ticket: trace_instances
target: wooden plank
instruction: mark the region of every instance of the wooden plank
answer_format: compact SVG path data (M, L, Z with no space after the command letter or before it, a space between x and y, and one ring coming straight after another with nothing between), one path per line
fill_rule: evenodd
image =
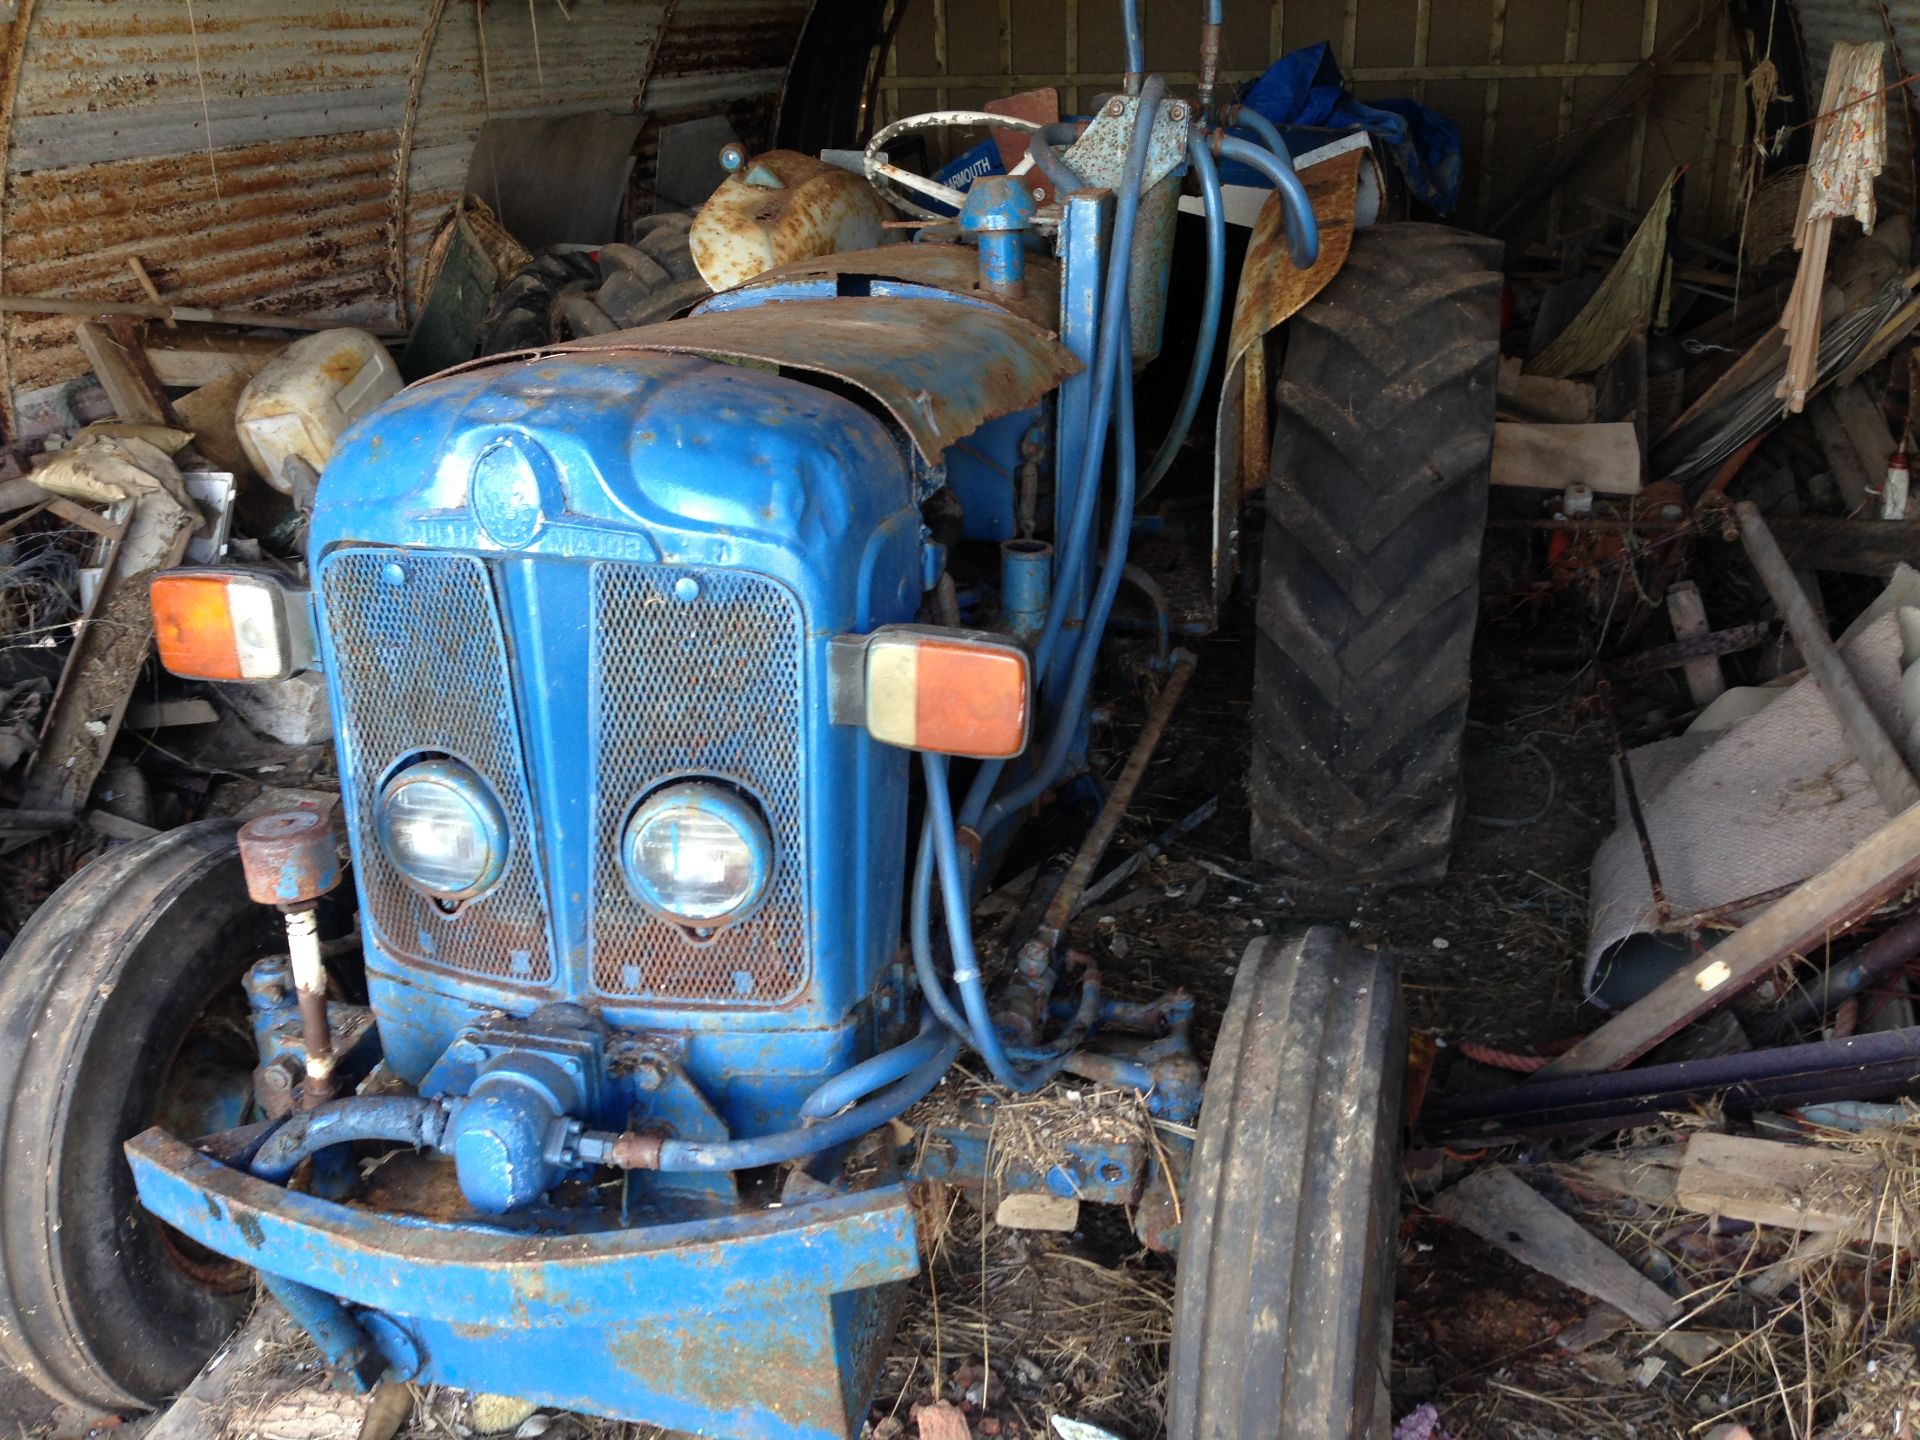
M1920 566L1920 518L1887 521L1874 517L1779 517L1768 520L1780 547L1796 570L1856 574L1887 578L1901 562Z
M58 496L46 501L46 509L59 518L109 540L118 540L124 532L124 527L96 511L64 496Z
M1873 489L1878 490L1883 482L1895 444L1885 414L1863 385L1829 387L1826 392Z
M190 698L181 700L135 703L128 707L123 722L127 727L135 729L160 729L218 723L220 712L206 699Z
M1666 603L1676 640L1698 639L1712 633L1697 586L1692 581L1680 581L1668 588ZM1726 686L1719 659L1710 656L1685 662L1681 665L1694 705L1704 707L1725 692Z
M1070 1232L1079 1227L1080 1203L1077 1198L1027 1192L1013 1192L1001 1198L995 1210L994 1221L1001 1228Z
M1476 1172L1435 1198L1432 1208L1501 1250L1569 1286L1608 1303L1642 1326L1662 1330L1679 1320L1682 1307L1656 1285L1502 1165Z
M1560 490L1573 483L1586 482L1596 493L1627 496L1641 492L1640 446L1633 421L1565 425L1499 421L1495 423L1491 478L1493 484L1532 489Z
M1520 420L1558 424L1583 424L1594 420L1595 394L1593 385L1586 381L1523 374L1524 362L1517 356L1502 356L1497 381L1497 403L1501 411L1511 413Z
M193 530L193 517L172 495L156 490L135 500L133 517L106 570L92 612L73 643L43 730L20 789L24 807L71 811L80 810L106 760L152 643L153 626L148 587L153 572L178 564Z
M174 423L163 395L156 395L140 374L127 345L100 323L88 321L75 326L75 338L105 390L118 418L137 422L170 425Z
M88 828L114 839L129 841L146 839L162 833L159 829L103 810L94 809L88 811L82 818Z
M1920 874L1920 804L1900 814L1844 856L1773 905L1537 1072L1540 1077L1567 1076L1615 1070L1633 1061L1690 1022L1717 1009L1773 971L1790 956L1809 952L1897 893Z
M1816 1233L1837 1233L1852 1239L1890 1245L1912 1242L1913 1224L1896 1197L1888 1196L1886 1170L1874 1156L1847 1152L1831 1146L1797 1144L1709 1132L1697 1132L1690 1137L1676 1185L1676 1200L1693 1212Z
M236 374L250 379L289 343L280 338L189 331L149 334L146 345L147 359L163 385L191 390Z
M1877 513L1877 504L1870 490L1877 490L1884 471L1884 458L1880 476L1870 472L1862 463L1852 437L1836 407L1834 394L1827 392L1816 396L1808 403L1805 412L1813 424L1822 454L1850 512L1857 513Z

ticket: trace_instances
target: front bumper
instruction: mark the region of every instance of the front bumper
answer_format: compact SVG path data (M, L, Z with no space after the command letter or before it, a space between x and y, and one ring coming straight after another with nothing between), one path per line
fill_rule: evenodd
M141 1201L151 1214L208 1248L257 1268L275 1290L314 1302L339 1323L308 1327L329 1351L341 1350L340 1335L365 1339L390 1379L419 1379L735 1440L848 1440L857 1435L906 1281L920 1269L914 1209L900 1184L764 1212L590 1234L544 1234L381 1214L291 1191L230 1167L154 1128L125 1146Z

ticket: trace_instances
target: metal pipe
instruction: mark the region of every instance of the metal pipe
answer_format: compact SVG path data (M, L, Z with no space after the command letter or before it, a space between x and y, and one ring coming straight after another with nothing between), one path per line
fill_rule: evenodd
M285 928L289 949L289 960L297 998L305 1057L305 1082L300 1095L303 1107L311 1109L332 1099L337 1091L333 1076L336 1060L330 1032L327 1004L327 976L319 942L316 907L309 903L285 911Z
M1002 578L1001 603L1002 617L1012 635L1024 643L1032 641L1044 626L1051 599L1052 545L1028 538L1004 541L1000 547Z
M1584 1134L1629 1128L1663 1112L1688 1109L1694 1103L1717 1095L1733 1110L1775 1109L1827 1100L1913 1093L1920 1070L1920 1026L1832 1040L1595 1074L1539 1079L1506 1090L1444 1097L1429 1102L1417 1126L1417 1137L1425 1143L1493 1141L1521 1135Z
M364 1394L387 1370L387 1362L363 1327L338 1299L317 1288L262 1270L261 1282L293 1319L307 1331L331 1366L351 1378L351 1384Z
M1183 394L1169 429L1138 487L1141 495L1149 494L1170 469L1192 426L1211 370L1223 305L1226 262L1226 227L1223 196L1216 166L1203 136L1196 132L1188 137L1188 157L1199 184L1206 227L1207 255L1206 279L1194 349Z
M422 1148L437 1148L447 1129L448 1110L440 1101L400 1096L358 1096L335 1100L293 1116L260 1146L249 1168L256 1177L283 1184L305 1159L331 1146L362 1140L399 1142Z
M1079 895L1085 890L1127 810L1198 660L1194 653L1183 648L1174 652L1171 672L1154 703L1121 774L1108 795L1100 813L1081 845L1073 865L1053 898L1032 941L1050 954L1075 912Z
M1318 228L1310 197L1294 169L1290 157L1284 153L1277 155L1261 146L1216 131L1215 149L1220 158L1240 161L1259 171L1271 181L1281 200L1291 261L1296 268L1305 269L1315 264L1319 253Z
M1122 0L1123 23L1127 69L1123 84L1128 95L1139 95L1142 90L1142 80L1145 72L1144 51L1144 34L1141 23L1139 0Z
M1898 815L1920 799L1920 785L1873 712L1857 682L1822 623L1753 501L1740 501L1734 507L1744 547L1828 704L1832 707L1855 753L1889 814Z
M249 310L217 309L143 302L124 302L16 295L0 295L0 313L28 313L65 315L85 317L121 316L256 328L273 328L314 332L335 329L346 323L340 320L276 314ZM389 339L404 338L403 333L375 323L356 325L377 336Z
M1777 1017L1783 1032L1813 1022L1845 999L1851 998L1894 974L1920 954L1920 913L1907 917L1855 951L1847 960L1829 966L1818 980L1806 986L1782 1008Z

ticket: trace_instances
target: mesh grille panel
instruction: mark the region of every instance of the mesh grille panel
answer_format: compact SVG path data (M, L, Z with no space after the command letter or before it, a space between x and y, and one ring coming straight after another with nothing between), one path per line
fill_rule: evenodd
M690 570L682 567L601 565L594 577L595 674L598 678L596 835L598 840L591 934L595 985L607 994L678 1003L774 1006L794 998L810 977L804 901L806 866L801 758L801 619L796 599L776 582L739 572ZM773 836L776 866L768 895L756 911L702 943L635 900L619 867L621 828L639 797L675 775L709 776L732 782L759 801ZM672 586L690 579L699 587L693 599L676 598Z
M344 745L361 844L357 855L373 921L391 948L413 959L479 975L543 984L552 978L547 907L529 849L533 832L504 640L486 567L475 558L382 550L335 552L321 566L321 592L345 713ZM505 811L512 846L504 873L493 889L449 915L406 883L389 863L375 838L373 810L378 782L397 759L422 750L447 752L470 765L491 784ZM391 585L381 574L388 565L399 567L404 583Z

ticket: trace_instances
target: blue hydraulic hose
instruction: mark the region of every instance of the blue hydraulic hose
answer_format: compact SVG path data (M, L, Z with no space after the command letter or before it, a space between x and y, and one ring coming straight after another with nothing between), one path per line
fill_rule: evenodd
M913 1039L876 1054L829 1079L815 1090L802 1105L799 1113L804 1120L821 1120L831 1117L851 1104L901 1079L930 1061L947 1043L948 1031L930 1005L924 1015L921 1030Z
M298 1114L273 1133L259 1148L249 1168L256 1177L282 1184L292 1176L302 1161L331 1146L356 1141L392 1141L428 1148L437 1147L447 1125L447 1109L439 1101L399 1096L355 1096L332 1101Z
M1102 325L1096 346L1085 448L1074 508L1065 534L1056 545L1056 555L1063 557L1048 615L1034 646L1033 673L1044 676L1086 561L1086 535L1093 522L1115 392L1123 367L1130 364L1131 329L1126 305L1133 238L1152 127L1165 86L1160 76L1149 77L1138 107L1117 202L1102 304ZM961 823L976 827L1006 762L995 760L981 763L959 812Z
M815 1125L763 1136L723 1141L662 1140L656 1164L647 1167L665 1172L735 1171L793 1162L857 1139L897 1117L930 1093L946 1074L960 1048L960 1037L942 1029L940 1046L916 1068L872 1098ZM595 1136L596 1141L613 1137Z
M1016 1093L1031 1093L1052 1079L1063 1068L1064 1056L1024 1072L1008 1056L992 1018L972 936L968 879L954 832L946 756L923 751L928 808L944 910L953 959L954 976L970 1026L970 1039L997 1083Z
M1199 407L1212 364L1224 294L1226 231L1223 199L1218 173L1204 136L1195 132L1188 139L1188 156L1200 187L1206 226L1207 254L1206 282L1195 346L1184 390L1175 418L1139 485L1140 494L1149 493L1167 473L1186 438Z
M934 853L930 816L923 824L911 891L910 920L910 947L924 1000L948 1029L964 1038L976 1051L969 1022L955 1007L935 966L932 950L930 916Z
M1243 128L1253 131L1261 143L1277 156L1290 158L1290 153L1277 127L1261 113L1245 105L1235 105L1229 110L1226 124L1231 128Z
M1309 268L1317 261L1319 250L1318 229L1310 198L1284 150L1277 155L1260 145L1223 135L1217 140L1220 158L1240 161L1263 173L1278 191L1282 203L1291 261L1296 268Z
M1054 148L1058 145L1069 145L1077 139L1080 127L1076 122L1057 122L1043 127L1029 138L1028 151L1036 168L1054 187L1058 197L1063 198L1086 187L1084 181Z

